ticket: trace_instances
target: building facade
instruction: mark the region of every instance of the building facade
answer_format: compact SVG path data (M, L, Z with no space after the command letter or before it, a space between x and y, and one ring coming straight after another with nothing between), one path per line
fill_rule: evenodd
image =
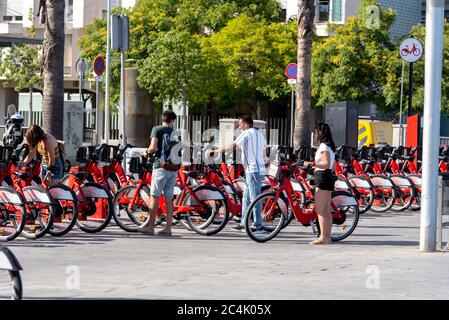
M64 86L67 93L67 99L79 99L77 94L79 87L78 77L76 71L76 63L80 55L80 51L77 44L80 39L84 34L86 26L93 22L96 18L102 18L106 16L107 6L107 0L65 0L65 47L64 70ZM39 0L0 0L0 36L6 36L19 37L27 34L27 28L35 27L36 33L36 38L43 39L44 27L40 24L39 19L36 15L39 8ZM6 93L1 91L10 91L13 89L7 88L0 90L0 109L6 105L12 104L19 105L21 109L27 110L29 98L27 94L20 95L18 101L1 99L4 97L15 97L11 92ZM111 7L124 7L128 8L134 6L136 0L110 0ZM36 94L36 96L33 100L36 112L41 109L41 99L40 94ZM87 80L83 85L83 89L88 87Z
M356 15L356 11L360 6L361 0L316 0L315 17L316 34L319 36L329 36L328 28L329 24L346 24L348 17ZM423 14L423 4L425 9L425 4L422 3L423 0L377 0L379 5L383 8L390 8L396 11L396 19L391 29L391 35L395 40L409 33L411 27L421 22ZM284 8L286 20L295 19L298 13L297 0L279 0L280 4ZM448 8L449 10L449 0L447 0Z
M421 19L422 24L425 24L426 20L426 0L422 0L422 21ZM449 20L449 0L445 0L445 18L448 22Z
M396 11L396 18L394 23L391 29L391 35L393 39L398 40L402 37L406 36L410 31L412 27L421 23L422 17L422 0L377 0L380 5L384 8L390 8Z

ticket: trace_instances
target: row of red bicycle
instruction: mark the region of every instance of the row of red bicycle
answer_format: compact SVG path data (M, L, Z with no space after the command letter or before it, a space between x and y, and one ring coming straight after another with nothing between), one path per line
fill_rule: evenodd
M54 236L64 235L77 225L85 232L100 232L114 220L114 224L129 232L135 232L147 219L152 171L152 160L144 157L132 157L127 164L131 175L127 175L122 165L125 154L130 145L124 147L103 145L97 147L83 147L78 150L76 159L78 166L71 168L59 184L50 186L39 178L41 164L38 158L25 168L20 168L20 159L25 156L26 147L16 150L0 149L0 163L2 187L0 191L0 240L12 240L20 234L32 239L38 238L48 233ZM419 210L421 181L419 163L415 159L416 150L387 147L355 149L342 145L337 151L336 172L338 178L333 196L334 225L333 234L334 241L342 240L351 234L357 225L359 214L371 210L377 212L400 211L408 209ZM203 161L198 165L185 165L178 171L178 183L175 189L175 221L202 235L218 234L231 220L241 221L242 196L245 184L243 167L234 160L229 165L224 161L208 164ZM254 222L254 215L246 215L247 232L252 239L262 242L272 239L294 219L306 226L311 226L314 234L319 235L313 198L313 172L302 165L302 161L313 159L313 149L302 147L295 151L283 146L272 151L273 159L264 182L262 196L252 203L249 212L260 203L262 208L263 232L253 233L251 226ZM440 170L448 171L448 148L442 148ZM165 204L161 199L157 223L165 223ZM199 150L204 154L207 150Z

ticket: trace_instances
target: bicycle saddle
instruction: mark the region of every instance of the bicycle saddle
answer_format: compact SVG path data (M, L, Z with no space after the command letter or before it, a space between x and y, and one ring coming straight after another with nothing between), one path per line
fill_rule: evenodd
M200 175L200 172L196 171L181 171L189 177L193 179L198 179Z
M27 179L31 177L31 174L26 172L15 172L15 174L16 174L18 178L22 180Z
M90 175L89 173L85 172L70 172L68 173L76 177L77 179L82 180L86 180Z

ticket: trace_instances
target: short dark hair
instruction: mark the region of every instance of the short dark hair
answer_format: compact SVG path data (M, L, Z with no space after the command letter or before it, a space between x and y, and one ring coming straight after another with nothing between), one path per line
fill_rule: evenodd
M253 118L252 117L248 115L245 115L240 117L240 120L247 124L252 128L254 124Z
M162 115L162 121L166 123L168 123L172 121L175 121L177 117L175 113L172 111L164 111Z

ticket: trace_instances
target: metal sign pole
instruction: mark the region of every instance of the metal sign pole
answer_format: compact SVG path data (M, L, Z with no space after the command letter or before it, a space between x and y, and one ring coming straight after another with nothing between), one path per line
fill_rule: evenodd
M125 117L126 113L125 111L126 107L125 102L125 52L121 50L121 90L120 94L121 106L121 122L122 142L122 146L126 146L126 124Z
M294 149L294 124L295 106L295 86L296 85L292 84L291 103L291 138L290 144Z
M79 76L79 100L82 101L83 101L82 96L82 80L83 78L81 73Z
M96 102L95 121L95 136L96 134L95 141L95 145L98 146L99 144L99 135L100 137L99 128L99 124L100 106L99 87L99 81L96 81Z
M422 192L420 234L420 251L425 252L434 252L436 249L436 233L438 201L438 175L439 153L440 119L441 95L442 72L443 50L444 18L445 4L445 0L428 0L426 4L427 8L426 21L426 46L425 69L424 119L423 142L422 177Z
M105 82L106 80L105 89L105 105L104 128L104 135L105 143L109 145L110 129L110 104L109 106L110 98L110 62L111 58L110 51L110 0L107 0L107 31L106 54L106 73Z
M403 145L403 128L402 121L403 103L404 80L405 62L406 61L402 61L402 70L401 87L400 106L400 115L399 122L400 126L399 133L400 131L399 140L399 146Z
M410 67L409 72L409 93L408 110L408 116L409 118L412 114L412 107L413 89L413 62L409 63Z

